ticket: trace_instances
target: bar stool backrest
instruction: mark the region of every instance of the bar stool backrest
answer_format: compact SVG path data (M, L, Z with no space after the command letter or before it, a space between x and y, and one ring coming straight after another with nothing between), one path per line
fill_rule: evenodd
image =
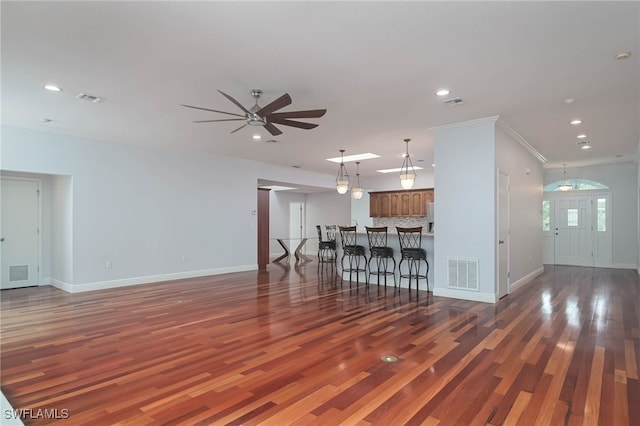
M405 249L417 249L421 248L422 226L418 227L396 227L399 239L399 242L401 251Z
M387 231L388 227L371 227L365 226L367 233L369 245L370 248L387 247Z
M324 241L322 237L322 232L321 227L320 225L316 225L317 232L318 234L318 238L319 242L320 242Z
M357 245L357 239L356 226L340 226L339 229L341 238L342 246L343 248L348 247L353 247Z
M328 241L334 241L336 240L337 226L338 225L325 225L326 232Z

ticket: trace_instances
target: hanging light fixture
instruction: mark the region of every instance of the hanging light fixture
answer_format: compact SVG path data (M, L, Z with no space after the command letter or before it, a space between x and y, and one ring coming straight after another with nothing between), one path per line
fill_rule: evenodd
M558 186L558 189L561 191L567 191L572 189L572 185L568 182L564 182ZM566 163L563 163L563 170L562 177L563 175L563 180L567 181L566 172Z
M341 161L336 181L336 189L339 194L344 194L347 192L349 185L349 177L343 161L343 155L345 151L344 149L341 149Z
M364 190L363 189L360 183L359 178L359 166L360 162L358 161L354 164L356 164L356 180L355 187L352 188L352 194L354 199L358 200L362 198Z
M408 189L412 188L416 177L416 175L414 171L414 167L412 163L408 149L408 144L411 139L403 139L406 144L406 152L404 156L404 160L401 168L400 177L401 184L403 189Z

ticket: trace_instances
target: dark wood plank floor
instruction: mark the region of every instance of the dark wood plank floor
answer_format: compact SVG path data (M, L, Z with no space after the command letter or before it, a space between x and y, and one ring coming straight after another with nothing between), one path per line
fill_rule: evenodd
M267 273L249 272L69 295L50 286L1 291L1 386L14 409L29 410L33 418L42 410L69 417L58 421L65 424L144 424L400 425L543 424L560 425L640 425L640 304L639 281L636 271L571 267L549 267L533 282L494 305L436 297L429 293L350 285L317 274L315 262L288 270L271 264ZM386 363L380 359L387 354L398 357L397 363ZM26 424L56 423L27 417Z

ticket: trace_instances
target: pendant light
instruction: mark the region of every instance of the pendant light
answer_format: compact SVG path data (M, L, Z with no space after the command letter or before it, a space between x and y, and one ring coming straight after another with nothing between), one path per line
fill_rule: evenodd
M566 182L559 185L558 188L561 191L567 191L573 189L572 185L568 182ZM567 180L566 173L566 163L563 163L563 171L562 176L565 181Z
M339 194L344 194L347 192L349 185L349 177L343 161L343 155L345 151L344 149L341 149L341 161L336 181L336 189Z
M408 149L408 144L411 139L403 139L406 144L406 152L404 156L404 160L401 168L400 177L401 184L403 189L412 189L416 176L414 171L414 167L412 163Z
M360 183L359 178L359 166L360 162L358 161L354 164L356 164L356 180L355 187L352 188L352 192L353 198L357 200L361 199L363 195L363 191L364 191Z

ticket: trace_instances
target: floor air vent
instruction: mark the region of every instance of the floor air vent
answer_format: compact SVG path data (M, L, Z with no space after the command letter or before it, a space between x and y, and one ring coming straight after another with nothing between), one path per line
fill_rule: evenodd
M478 290L478 260L454 259L448 259L448 287L465 290Z

